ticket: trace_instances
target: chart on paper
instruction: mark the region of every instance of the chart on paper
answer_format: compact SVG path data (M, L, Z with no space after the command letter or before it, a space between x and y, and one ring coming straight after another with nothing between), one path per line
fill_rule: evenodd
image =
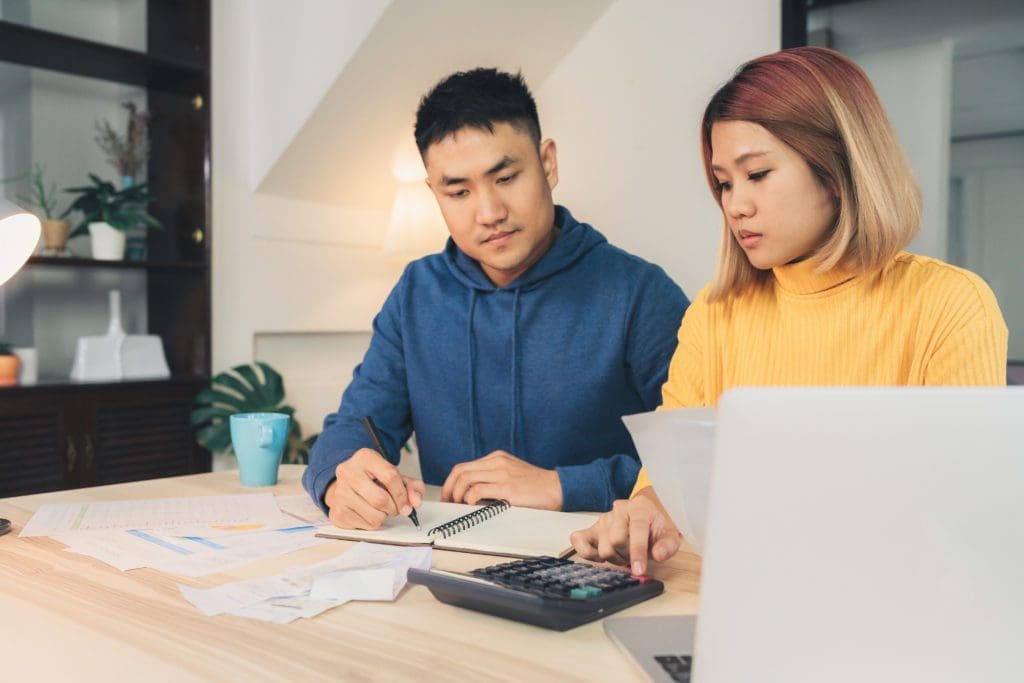
M220 496L206 496L60 504L48 504L41 506L21 532L21 536L46 536L61 532L142 529L174 531L201 529L227 532L286 526L289 520L283 517L271 493Z

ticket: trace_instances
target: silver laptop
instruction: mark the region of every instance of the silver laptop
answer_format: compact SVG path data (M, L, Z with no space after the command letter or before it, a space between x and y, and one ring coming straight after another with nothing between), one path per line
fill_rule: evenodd
M716 437L707 540L693 663L693 680L703 683L733 683L737 681L835 682L852 681L1024 681L1024 388L958 389L943 388L757 389L728 391L721 400ZM656 646L686 653L685 641ZM690 617L677 617L681 634ZM674 633L672 625L662 623L659 632Z
M635 667L651 681L658 683L688 683L691 679L693 644L696 622L696 616L651 616L647 617L610 617L603 620L604 629L609 638L619 646Z

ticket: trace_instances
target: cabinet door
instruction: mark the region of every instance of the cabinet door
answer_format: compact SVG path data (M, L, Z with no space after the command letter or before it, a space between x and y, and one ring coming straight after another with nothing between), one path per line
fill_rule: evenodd
M73 399L69 400L56 393L41 393L0 396L0 497L22 495L64 489L75 485L77 474L82 465L81 445L75 437Z
M189 426L189 414L195 387L161 387L157 390L139 384L136 388L129 386L99 393L86 416L87 426L83 434L84 461L89 484L99 485L187 474L193 471L194 443Z

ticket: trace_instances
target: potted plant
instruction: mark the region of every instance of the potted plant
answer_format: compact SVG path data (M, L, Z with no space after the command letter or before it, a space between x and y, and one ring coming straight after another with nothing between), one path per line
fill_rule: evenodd
M124 257L125 233L140 225L152 228L162 228L161 223L147 212L146 206L156 200L148 192L146 183L117 190L112 183L103 180L93 174L89 174L92 185L65 189L66 192L77 193L78 197L62 215L63 218L74 211L81 211L83 218L70 235L74 237L88 232L92 238L93 258L104 260L119 260Z
M55 216L57 201L57 188L55 183L50 183L48 188L44 180L45 167L37 163L29 175L29 183L31 194L27 196L18 195L19 200L29 206L35 207L41 215L40 217L45 246L42 256L68 256L67 243L70 233L70 222L63 218L59 218Z
M105 119L96 123L96 135L94 139L101 151L106 155L106 159L116 170L121 179L122 187L129 188L135 185L149 157L150 151L148 136L148 123L151 115L146 111L140 111L132 101L126 101L121 104L127 111L127 121L122 135ZM146 239L146 228L131 229L126 234L126 245L125 258L129 260L145 260L147 250Z
M123 135L119 134L107 120L96 123L96 143L107 156L107 160L118 172L122 179L123 188L132 186L149 157L148 124L150 116L147 111L139 111L133 102L127 101L121 104L129 112L125 131Z
M20 359L13 352L11 345L5 342L0 342L0 386L11 386L17 384L18 374L20 366Z
M231 453L230 418L233 414L266 412L283 413L291 417L283 462L305 464L310 450L318 435L303 439L300 425L294 418L294 408L283 403L285 396L284 384L281 375L266 363L258 361L252 365L241 365L219 374L212 379L209 387L203 390L196 396L190 422L199 445L214 453Z
M45 168L37 163L32 171L0 181L4 183L28 182L29 193L17 193L16 197L23 207L33 209L40 219L46 246L41 255L46 256L67 256L66 246L70 230L70 222L54 217L57 201L57 186L52 182L48 188L44 180Z

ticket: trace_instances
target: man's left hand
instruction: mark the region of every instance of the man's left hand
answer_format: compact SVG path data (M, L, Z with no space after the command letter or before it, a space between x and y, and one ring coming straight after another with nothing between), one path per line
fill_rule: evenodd
M544 469L526 462L507 452L499 450L477 460L458 464L452 470L442 487L441 501L475 504L482 499L503 499L516 506L555 510L562 510L562 487L557 471Z

